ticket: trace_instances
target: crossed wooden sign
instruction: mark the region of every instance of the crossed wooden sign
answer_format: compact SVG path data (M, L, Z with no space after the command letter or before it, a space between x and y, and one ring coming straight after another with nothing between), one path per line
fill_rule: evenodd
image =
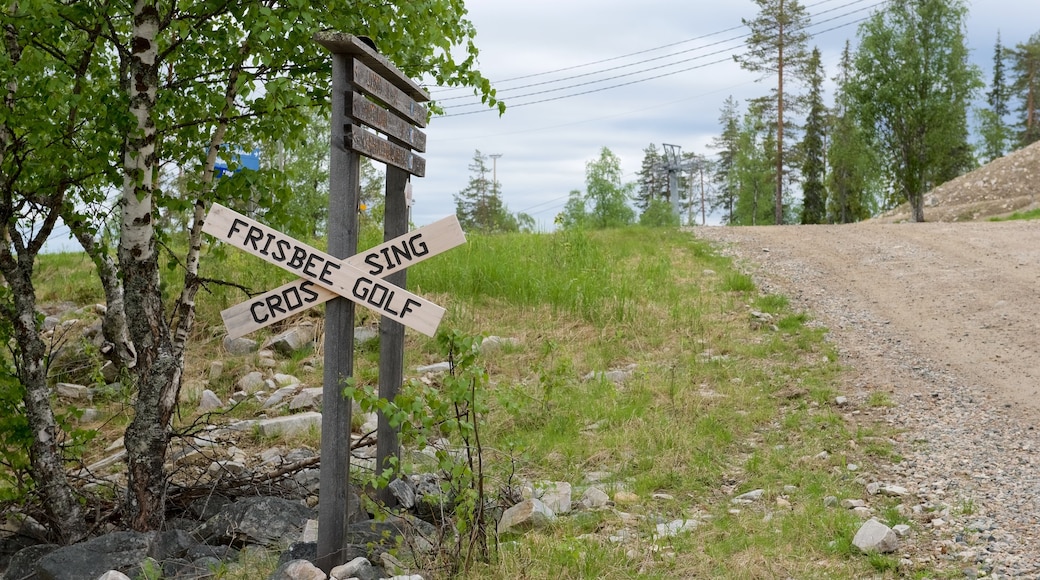
M453 215L393 239L354 256L340 260L219 204L213 203L203 226L203 231L221 240L297 275L299 279L225 310L221 314L230 337L236 338L279 321L339 295L432 337L444 313L444 308L381 279L391 273L442 253L465 242L465 236L457 218Z

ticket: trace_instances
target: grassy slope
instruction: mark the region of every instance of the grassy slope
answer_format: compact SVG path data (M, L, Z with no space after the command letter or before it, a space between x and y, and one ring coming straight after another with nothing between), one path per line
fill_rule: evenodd
M894 558L858 556L850 541L860 521L844 509L824 507L824 496L859 498L864 492L847 463L869 470L891 453L877 432L849 423L832 404L840 371L823 329L813 326L804 314L789 311L784 297L759 295L751 280L690 234L637 228L616 231L538 235L471 236L465 245L411 269L408 288L449 309L441 328L516 338L520 344L490 353L483 359L493 385L485 395L491 408L484 427L485 462L495 485L503 484L513 469L523 479L572 482L579 498L589 472L607 472L607 490L627 489L640 499L615 510L562 517L550 529L532 532L503 545L492 562L473 571L473 577L532 578L728 577L732 578L894 576ZM238 291L211 285L212 293L200 295L198 324L184 392L183 420L188 422L210 361L220 356L219 310L244 299ZM49 255L38 271L43 301L100 302L100 293L82 272L90 269L85 259ZM262 290L287 280L287 275L233 250L204 258L203 273ZM654 542L649 538L657 522L703 516L707 522L691 533ZM406 361L408 368L438 360L434 341L409 331ZM636 515L643 539L617 545L605 539L623 526L621 511ZM622 385L580 378L588 373L636 365L635 378ZM356 375L361 383L376 383L374 352L359 357ZM754 489L765 489L764 498L753 505L733 505L732 496ZM286 367L314 385L320 384L320 368L310 374L298 361L286 361ZM209 386L225 397L231 393L231 377ZM231 373L250 370L249 360L232 360ZM751 316L752 309L775 316L771 325ZM902 523L891 509L878 514L890 524Z

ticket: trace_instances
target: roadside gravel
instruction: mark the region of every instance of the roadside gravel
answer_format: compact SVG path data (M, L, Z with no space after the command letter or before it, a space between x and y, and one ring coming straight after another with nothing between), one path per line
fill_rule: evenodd
M849 421L883 421L897 429L896 450L902 460L864 475L864 482L896 485L910 490L900 506L916 524L900 549L901 571L937 567L965 577L1040 578L1040 433L1035 427L1040 416L1040 229L1035 222L973 223L861 224L846 226L704 227L693 229L694 236L714 242L752 275L762 291L786 295L795 307L810 313L818 323L827 327L846 367L844 393L853 403ZM877 390L885 393L895 405L877 409L866 401Z

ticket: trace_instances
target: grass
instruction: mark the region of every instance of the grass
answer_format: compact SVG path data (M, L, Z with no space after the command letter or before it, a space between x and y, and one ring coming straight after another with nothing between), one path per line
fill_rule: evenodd
M993 217L988 221L1003 221L1026 220L1040 219L1040 208L1035 209L1022 212L1015 212L1007 216L1001 217Z
M611 511L565 515L549 528L528 532L499 545L491 560L472 570L470 578L654 578L895 577L892 559L861 556L850 544L860 521L844 509L824 507L824 496L858 497L863 491L842 466L854 462L866 473L894 456L876 429L852 428L831 404L842 375L832 348L807 314L792 311L786 297L759 294L753 280L692 235L669 230L632 228L622 230L486 236L470 235L467 244L409 269L409 289L447 308L442 329L515 338L518 345L485 353L480 361L489 373L490 387L480 395L487 407L481 434L490 489L516 481L569 481L579 499L592 472L602 473L604 491L630 490L640 501ZM231 287L213 285L200 296L197 328L189 354L185 383L200 393L210 361L221 356L219 311L246 298ZM203 276L225 279L260 290L285 282L288 277L241 252L226 251L203 258ZM434 339L407 333L406 370L441 360ZM281 368L296 372L308 387L321 384L320 352L279 361ZM224 376L208 384L224 398L229 395L238 376L256 367L254 357L230 359ZM355 380L364 385L377 382L377 349L366 349L356 356ZM694 531L654 541L655 523L693 517L702 523ZM65 281L49 277L43 285L48 296L81 295L99 301L85 276L84 290L48 288ZM631 379L618 385L586 374L636 365ZM732 505L731 497L753 489L765 489L763 500L749 505ZM638 533L624 542L609 541L609 536L626 527ZM769 313L775 323L757 324L750 311ZM191 422L194 407L186 400L179 421ZM246 417L257 412L256 405L242 405ZM47 262L40 278L58 266ZM634 523L626 523L619 511L629 512ZM279 329L258 332L258 341ZM89 263L66 266L89 271ZM888 404L880 396L871 406Z

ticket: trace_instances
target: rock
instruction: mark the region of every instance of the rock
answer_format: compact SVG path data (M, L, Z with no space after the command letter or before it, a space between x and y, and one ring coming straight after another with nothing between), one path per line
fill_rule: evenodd
M622 490L615 492L614 497L614 502L621 505L638 503L640 498L637 494Z
M859 507L865 507L867 503L863 500L855 499L845 499L841 501L841 507L848 509L853 509Z
M15 579L28 578L35 578L36 566L40 559L52 552L60 548L60 546L53 544L39 544L26 547L16 552L7 565L7 569L3 578Z
M266 383L261 372L257 371L252 371L239 379L236 383L236 390L251 392L255 391L264 387Z
M215 516L209 519L198 531L199 536L210 544L240 547L250 544L254 544L272 548L284 544L287 538L298 538L307 520L312 518L312 512L303 504L275 497L255 497L242 499L226 506Z
M370 578L377 573L376 569L368 559L364 557L358 557L348 562L334 568L330 571L330 579L335 580L347 580L353 578Z
M271 437L280 435L286 436L305 433L313 429L320 433L322 415L318 412L306 412L293 415L260 420L255 425L262 436Z
M220 378L223 374L225 367L225 362L221 360L215 360L210 363L209 372L209 380L214 381Z
M315 328L312 322L304 322L279 335L271 338L265 343L264 348L271 348L284 356L289 356L298 351L313 346L315 337Z
M731 502L736 504L745 503L751 503L760 500L764 494L764 489L757 489L742 494L732 499Z
M893 530L898 537L904 537L908 536L911 530L911 526L904 524L900 524L892 527Z
M119 367L111 361L105 361L100 371L102 377L106 383L114 383L118 381L119 377Z
M305 523L304 528L298 541L304 543L317 542L318 534L318 520L314 519L310 519Z
M848 405L848 398L845 396L837 396L835 399L835 404L840 407L843 407Z
M896 551L899 547L899 543L897 535L891 528L875 519L869 519L862 525L853 538L853 545L865 553L891 553Z
M258 345L256 341L248 338L235 338L225 337L223 341L223 347L228 353L234 356L240 356L252 353L258 351Z
M538 484L534 488L534 497L540 500L555 514L563 514L571 511L571 485L567 482L543 482Z
M838 501L837 497L833 496L827 496L823 499L825 507L833 507L838 505Z
M529 529L544 527L554 520L556 516L544 503L537 499L532 498L521 502L507 509L502 515L497 527L498 534L510 532L521 532Z
M282 403L287 398L295 393L298 385L289 386L283 387L274 392L270 397L266 398L262 406L263 410L274 407Z
M130 577L118 571L111 570L98 577L97 580L131 580Z
M354 327L354 341L357 346L363 347L378 340L379 336L379 330L376 328L366 326Z
M147 556L154 534L129 531L111 533L77 544L58 549L42 557L37 566L37 577L41 580L80 580L86 578L96 578L111 570L130 571L144 561Z
M449 371L451 367L449 362L441 362L430 365L420 366L416 368L416 372L420 374L431 373L436 373L445 372Z
M515 338L505 338L493 335L484 338L480 346L481 353L490 353L501 349L504 347L515 347L519 345L519 340Z
M289 404L289 409L294 411L299 409L306 408L320 410L323 394L323 387L315 387L313 388L304 388L297 394Z
M308 560L293 560L283 564L274 572L268 578L268 580L326 580L328 576Z
M655 539L670 537L674 536L681 532L688 531L692 531L701 523L696 520L674 520L668 523L656 525Z
M885 485L880 488L880 493L887 496L896 497L902 497L908 495L909 491L904 487L896 485Z
M606 371L595 371L587 374L582 377L582 381L600 380L616 384L621 384L626 382L634 377L638 365L632 364L620 369L614 369Z
M212 391L206 388L202 393L197 412L204 413L216 410L221 408L223 404L219 397Z
M55 386L55 391L59 397L70 400L77 401L89 401L93 398L90 389L86 386L69 383L57 383Z
M586 509L595 509L605 507L608 505L610 500L609 495L597 487L590 487L585 490L579 503L583 507Z
M397 501L399 506L405 509L411 509L416 504L416 488L412 483L403 479L395 479L389 482L388 487L392 495Z

